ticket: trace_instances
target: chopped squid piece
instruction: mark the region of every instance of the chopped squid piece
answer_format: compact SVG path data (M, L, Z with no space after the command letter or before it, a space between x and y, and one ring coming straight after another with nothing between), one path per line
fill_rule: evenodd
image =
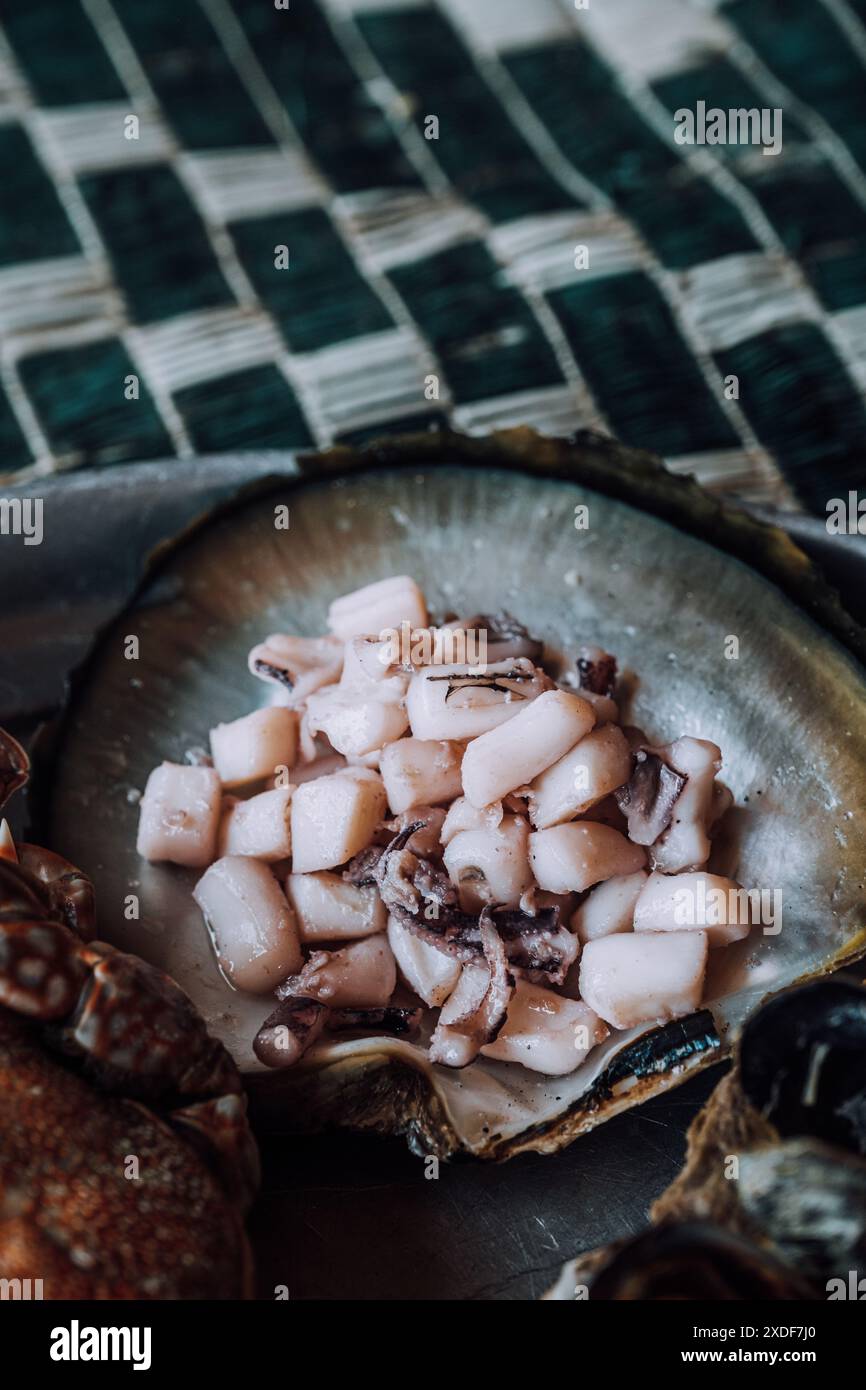
M571 929L578 934L580 942L584 944L594 939L609 935L631 931L634 925L635 905L641 892L648 880L648 876L644 869L632 874L612 877L599 884L578 907L571 921Z
M383 853L375 872L376 882L382 899L389 911L402 911L415 915L423 909L427 917L431 910L438 916L442 909L456 904L457 896L445 870L434 862L412 852L405 847L406 839L412 835L413 829L411 825L396 837Z
M711 847L708 830L712 818L715 777L721 766L721 749L712 742L691 737L682 737L658 751L675 772L685 778L685 783L675 804L669 827L652 848L653 867L669 874L700 868L708 859Z
M291 768L297 759L298 719L294 712L282 706L271 706L251 713L232 722L218 725L210 731L210 744L215 768L223 785L230 788L275 775L281 767Z
M466 798L461 796L450 805L442 827L440 839L443 846L447 846L459 832L494 829L501 824L504 815L502 803L494 802L484 808L476 808Z
M458 889L461 909L466 912L479 911L488 904L517 908L523 895L533 883L528 857L528 825L524 818L510 815L504 817L498 827L464 831L454 836L445 849L443 859L452 882Z
M316 1040L323 1029L328 1013L327 1007L312 997L293 996L282 1001L261 1026L253 1041L253 1049L256 1056L265 1066L280 1068L293 1065Z
M287 896L295 911L301 941L306 944L360 938L384 931L386 924L386 911L375 888L357 887L335 874L327 872L291 873L286 882Z
M532 914L507 909L496 912L493 920L503 940L511 969L524 977L551 985L562 985L580 947L577 938L559 923L558 908L543 908ZM390 908L398 921L421 940L462 963L477 964L484 954L478 917L450 905L442 907L430 902L424 909L411 912L395 901Z
M620 810L614 795L608 795L580 815L578 819L589 822L608 825L627 836L628 828L627 820Z
M335 750L347 757L359 758L377 751L400 737L409 726L401 689L397 696L389 689L380 694L376 692L367 698L336 686L323 689L310 697L307 703L307 728L311 734L323 732Z
M419 805L401 813L393 819L384 823L383 830L387 832L388 837L384 844L389 844L393 837L412 826L409 839L405 842L405 848L417 855L433 858L440 854L440 837L445 817L445 813L443 807Z
M580 686L594 694L606 697L612 696L615 687L617 674L617 658L597 645L585 644L579 648L576 663Z
M528 807L530 819L535 829L544 829L570 820L586 811L628 780L631 772L632 759L627 742L621 730L615 724L605 724L589 733L574 747L533 781L529 789Z
M343 644L335 637L307 638L274 633L252 649L248 659L249 670L256 676L278 687L289 706L300 704L312 693L324 685L331 684L339 678L343 661Z
M337 599L329 606L328 626L337 637L345 641L357 636L383 633L389 630L399 631L404 621L413 629L428 626L428 616L424 597L417 584L410 577L403 575L372 583Z
M291 785L297 785L317 779L348 767L347 761L341 754L329 754L317 757L313 760L305 763L296 765L291 772Z
M545 690L553 689L553 682L524 657L486 664L483 670L466 665L449 665L426 667L416 672L410 679L407 700L407 708L413 737L428 740L463 740L475 738L510 719Z
M526 657L535 663L539 662L543 654L543 643L531 635L526 627L515 619L510 613L503 611L493 615L479 614L447 623L444 630L477 634L484 639L485 647L483 654L487 662L495 662L518 657Z
M616 702L611 697L599 694L580 685L575 693L592 705L595 712L597 725L613 724L618 726L620 715L619 708Z
M554 893L581 892L604 880L615 876L635 873L645 865L645 851L609 826L590 822L578 822L534 832L529 835L529 857L535 878L540 887Z
M734 881L718 875L701 872L690 872L673 875L654 872L648 879L637 900L634 916L634 930L654 932L688 931L697 928L705 930L710 948L723 947L747 936L751 927L749 894Z
M302 959L295 917L282 890L267 865L249 857L227 856L212 864L195 886L193 896L204 916L221 970L236 988L256 994L269 992L290 973L301 969Z
M580 697L558 690L543 693L516 713L512 719L474 739L467 747L462 766L463 791L470 803L479 808L500 800L507 794L531 781L586 736L595 723L595 715L590 705Z
M506 1020L495 1041L482 1046L482 1055L498 1061L518 1063L529 1069L550 1076L566 1075L575 1070L586 1058L590 1050L608 1035L609 1029L586 1003L568 998L523 980L518 980L508 1007Z
M8 822L4 819L0 819L0 859L4 859L12 862L17 862L18 857L14 842Z
M152 862L167 861L190 867L205 867L215 856L221 805L221 790L219 775L213 768L165 762L150 774L141 800L137 847L138 854Z
M301 873L334 868L347 862L372 840L374 832L386 809L386 796L381 779L375 772L362 769L346 769L296 787L292 801L291 820L294 872Z
M389 942L401 975L409 987L430 1007L440 1007L455 988L461 972L460 962L414 934L392 915L388 918L387 933Z
M494 1041L504 1022L514 986L502 940L492 922L482 914L479 927L486 965L482 966L468 965L463 967L456 989L444 1004L430 1043L428 1056L432 1062L459 1069L473 1060L484 1044Z
M394 643L371 636L357 636L345 643L342 675L340 679L340 687L347 691L369 691L389 694L397 698L405 694L408 675L394 660Z
M635 842L648 846L655 844L671 822L676 804L685 786L685 777L670 766L658 752L639 747L634 754L634 765L627 783L616 792L616 800L627 821L629 837Z
M583 948L580 967L580 992L583 999L597 1014L614 1028L626 1029L645 1024L666 1022L687 1015L699 1008L702 997L708 946L706 932L696 930L671 933L635 933L608 935L588 942Z
M277 997L282 999L297 994L305 995L334 1008L382 1007L388 1003L396 985L396 965L393 954L384 935L374 935L334 951L317 950L312 953L300 973L284 980L277 988Z
M389 1005L384 1007L334 1009L329 1012L327 1026L330 1031L360 1031L390 1034L403 1037L411 1037L418 1033L422 1016L421 1007L410 1007Z
M450 802L462 794L461 763L463 755L463 744L446 740L425 740L409 736L390 743L382 752L381 773L390 807L395 814L421 804L431 805L441 802Z
M708 821L708 829L712 830L734 803L734 797L732 791L725 785L716 780L713 785Z
M376 749L367 754L361 755L348 755L346 758L346 765L350 768L362 768L379 772L380 768L381 754L382 749Z
M291 853L290 807L293 787L271 789L244 801L232 797L224 800L218 840L218 852L220 856L233 855L251 856L272 863L289 857Z

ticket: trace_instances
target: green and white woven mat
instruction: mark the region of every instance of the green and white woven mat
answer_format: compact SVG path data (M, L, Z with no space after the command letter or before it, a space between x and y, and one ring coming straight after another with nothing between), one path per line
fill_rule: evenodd
M560 434L588 425L653 450L710 485L762 500L823 510L827 499L863 482L866 407L866 0L396 0L2 0L0 7L0 476L22 480L64 469L244 447L311 445L448 422L473 432L519 422ZM760 143L678 144L677 111L782 112L782 151L771 155Z

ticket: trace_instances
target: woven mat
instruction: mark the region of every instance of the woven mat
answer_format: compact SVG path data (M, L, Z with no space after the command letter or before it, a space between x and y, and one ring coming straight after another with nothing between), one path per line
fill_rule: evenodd
M437 4L382 0L254 0L3 0L0 9L0 149L4 210L0 227L0 476L24 480L64 469L240 448L308 446L448 423L474 432L520 422L557 434L589 426L655 451L715 489L823 512L827 499L863 482L866 429L866 0L442 0ZM771 158L757 145L677 145L674 111L713 107L782 109L783 151Z

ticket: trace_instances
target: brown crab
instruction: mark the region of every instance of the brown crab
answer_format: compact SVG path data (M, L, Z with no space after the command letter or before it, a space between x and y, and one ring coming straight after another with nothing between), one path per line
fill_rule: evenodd
M48 850L12 841L7 832L0 843L0 1277L13 1281L39 1280L45 1298L237 1298L250 1295L252 1264L242 1219L258 1185L258 1154L248 1126L240 1078L226 1050L210 1036L191 1001L169 977L137 958L94 940L93 889L81 871ZM28 779L28 758L18 743L0 729L0 805Z

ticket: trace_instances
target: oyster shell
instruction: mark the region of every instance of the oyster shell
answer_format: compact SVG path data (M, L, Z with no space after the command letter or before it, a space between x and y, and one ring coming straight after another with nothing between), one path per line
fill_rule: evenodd
M687 1160L681 1172L650 1210L654 1227L638 1236L582 1255L565 1265L547 1299L562 1301L581 1296L597 1298L821 1298L849 1296L851 1279L866 1281L866 988L841 977L782 991L750 1017L737 1044L734 1069L722 1080L689 1130Z
M751 1008L770 991L855 958L866 950L866 915L858 885L866 854L866 689L862 671L841 643L863 655L864 639L786 537L725 509L690 482L667 475L650 457L597 439L554 442L517 430L485 441L435 434L298 459L295 472L220 513L163 557L132 608L103 635L81 678L60 735L57 762L43 762L41 788L51 796L44 824L49 844L92 871L106 918L101 930L115 945L136 951L178 978L239 1064L260 1120L276 1127L346 1124L405 1134L418 1150L501 1158L526 1149L553 1151L589 1128L720 1058ZM152 766L166 756L180 762L213 722L245 714L269 692L246 675L246 653L261 634L280 629L315 635L330 600L386 573L413 573L438 611L508 609L553 650L573 654L582 640L603 645L641 678L625 716L658 744L686 731L718 741L727 756L722 776L737 796L718 870L782 893L787 913L779 936L754 936L727 951L711 982L709 1007L687 1020L645 1033L613 1035L569 1078L544 1078L486 1059L457 1075L429 1065L421 1047L400 1038L326 1038L289 1072L266 1071L251 1044L272 1003L231 993L215 968L190 892L195 875L173 866L143 864L135 854L136 799ZM761 575L758 567L819 615L838 642ZM131 892L139 899L140 917L123 920L117 908ZM725 661L724 640L730 633L741 637L741 659ZM274 529L274 506L290 504L291 530ZM139 636L139 660L126 660L124 637ZM575 530L576 507L589 507L590 529ZM753 561L753 569L722 551L722 546ZM687 532L710 532L714 546Z

